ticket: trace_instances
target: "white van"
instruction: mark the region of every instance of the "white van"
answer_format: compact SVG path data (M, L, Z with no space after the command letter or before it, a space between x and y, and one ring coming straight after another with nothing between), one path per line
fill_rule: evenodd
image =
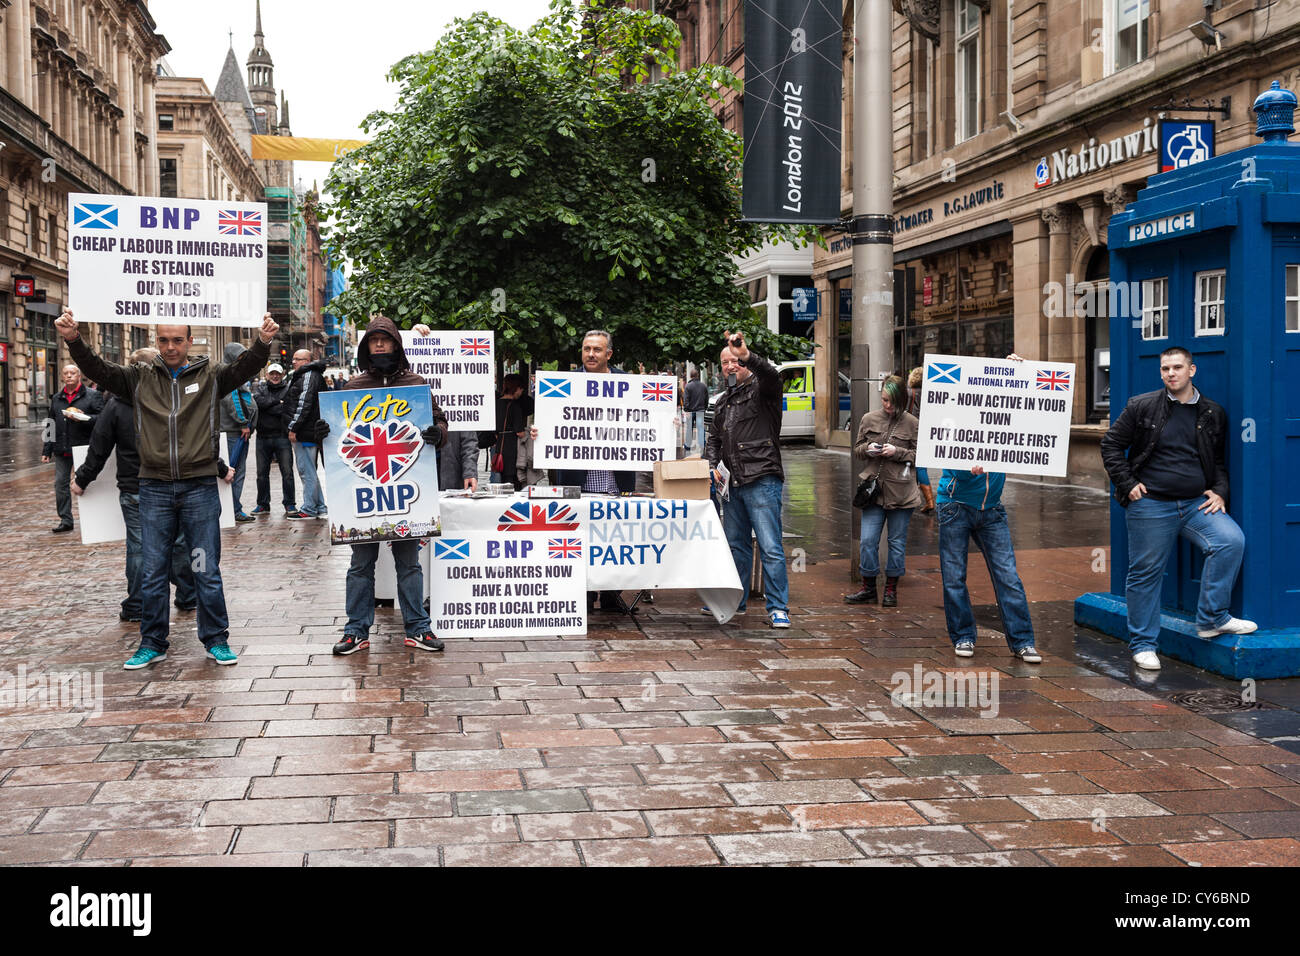
M814 359L805 359L780 364L776 367L781 377L783 400L783 412L781 438L813 438L815 434L815 410L816 396ZM838 407L836 426L841 430L847 428L850 411L850 380L843 372L837 372L837 392L835 400ZM706 414L706 426L711 425L714 404L723 392L710 396L709 408Z

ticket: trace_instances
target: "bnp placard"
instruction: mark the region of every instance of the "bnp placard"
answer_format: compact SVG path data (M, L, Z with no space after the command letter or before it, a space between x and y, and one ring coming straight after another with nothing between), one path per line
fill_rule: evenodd
M523 531L511 525L498 532L466 532L433 540L434 558L431 573L431 615L435 632L445 636L494 638L533 635L582 635L586 633L586 566L584 537L575 511L572 522L559 530Z
M924 377L916 464L921 467L966 469L978 464L990 471L1045 476L1066 476L1075 368L1073 364L926 354L924 361Z
M673 377L624 374L594 374L578 372L539 372L536 381L535 419L538 436L535 445L535 465L539 468L626 471L653 471L655 461L675 459L677 441L675 433L676 381Z
M69 195L68 242L69 306L80 321L146 324L187 324L257 327L267 309L267 204L216 201L73 193Z
M494 371L494 333L490 331L434 331L426 337L412 331L402 331L403 347L413 371L426 379L438 405L445 414L451 431L495 430Z
M352 544L433 536L439 525L438 477L435 448L425 445L420 431L434 423L429 390L424 385L320 392L320 411L330 430L323 443L331 544Z

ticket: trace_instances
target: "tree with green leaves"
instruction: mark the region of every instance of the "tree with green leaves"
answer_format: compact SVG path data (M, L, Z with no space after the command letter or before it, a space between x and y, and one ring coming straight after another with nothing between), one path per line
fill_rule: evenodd
M732 257L757 249L770 239L814 240L815 232L741 222L741 138L720 125L709 104L740 83L728 69L710 64L685 72L676 67L681 35L672 19L611 4L553 0L549 15L525 31L483 13L455 21L431 51L403 58L389 74L401 89L398 109L369 115L363 127L373 140L336 162L325 186L332 200L320 210L322 230L336 260L351 262L350 287L330 309L364 324L369 313L383 312L405 328L420 322L444 329L493 329L501 350L521 359L569 361L586 329L604 328L615 336L617 362L657 365L715 355L725 329L742 329L757 350L776 359L802 353L809 345L803 338L770 334L751 308Z

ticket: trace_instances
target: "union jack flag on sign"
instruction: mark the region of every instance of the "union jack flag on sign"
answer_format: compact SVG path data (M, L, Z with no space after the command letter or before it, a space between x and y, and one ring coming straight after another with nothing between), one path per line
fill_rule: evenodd
M262 236L262 214L258 212L234 210L219 210L218 215L218 230L220 235L257 236Z
M339 455L357 473L368 480L382 484L392 482L411 467L419 456L423 443L419 430L413 423L404 421L390 421L382 425L378 423L354 425L340 440Z
M580 525L575 507L562 502L554 501L546 504L525 502L516 502L498 518L498 531L576 531Z
M581 539L567 538L548 539L548 558L576 558L581 556Z
M462 355L471 355L476 356L489 354L490 348L489 340L485 337L471 337L460 339L460 351Z
M643 383L642 392L642 397L644 401L672 401L673 395L673 389L671 385L667 384L651 382Z
M1070 386L1070 373L1066 371L1039 371L1037 375L1036 388L1042 390L1068 390Z

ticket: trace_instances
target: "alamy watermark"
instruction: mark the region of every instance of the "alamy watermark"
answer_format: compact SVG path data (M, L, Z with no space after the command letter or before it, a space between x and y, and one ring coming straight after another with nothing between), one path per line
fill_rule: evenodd
M913 708L977 708L981 718L995 718L999 711L999 672L965 671L961 672L926 670L917 662L911 672L899 671L891 675L891 701L895 706Z
M104 711L103 671L28 671L25 665L19 665L16 674L0 670L0 712L12 708L22 708L33 705L43 709L67 709L87 712L92 716L99 716Z

